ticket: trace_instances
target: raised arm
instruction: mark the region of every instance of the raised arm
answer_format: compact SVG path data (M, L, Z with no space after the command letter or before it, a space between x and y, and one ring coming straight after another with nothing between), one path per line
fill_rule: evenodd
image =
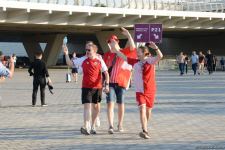
M122 34L128 38L129 46L131 51L135 50L136 47L133 39L131 35L128 30L122 27L121 30L122 30Z
M10 60L10 64L9 69L10 71L9 78L12 78L14 74L14 67L15 69L13 57L11 55Z
M116 41L114 40L112 40L111 44L110 42L111 51L117 54L117 56L121 57L123 60L127 61L127 57L120 51L120 47Z
M157 57L156 55L157 59L158 60L159 60L163 58L163 55L161 51L158 47L154 42L149 42L149 45L148 46L156 51Z
M67 65L72 67L73 66L73 62L70 60L69 56L69 52L67 46L65 44L62 46L63 50L65 56L66 62Z

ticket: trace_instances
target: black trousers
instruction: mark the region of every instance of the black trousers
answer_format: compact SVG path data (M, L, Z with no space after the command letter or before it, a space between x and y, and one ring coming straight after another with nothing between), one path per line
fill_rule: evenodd
M45 92L46 82L46 78L40 77L34 77L33 82L33 88L32 101L32 105L36 105L37 95L39 85L40 87L40 91L41 105L44 105L45 103Z
M208 63L207 66L207 68L210 75L213 71L213 64Z
M195 64L192 64L192 70L194 71L194 75L196 75L197 69L198 64L197 63L193 63Z

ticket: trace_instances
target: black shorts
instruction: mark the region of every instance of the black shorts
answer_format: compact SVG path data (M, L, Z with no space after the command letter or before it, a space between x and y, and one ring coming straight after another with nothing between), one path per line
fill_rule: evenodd
M85 88L84 88L82 88L82 104L88 103L92 103L96 104L101 102L102 98L102 89Z
M76 68L72 68L72 73L78 73L78 69Z

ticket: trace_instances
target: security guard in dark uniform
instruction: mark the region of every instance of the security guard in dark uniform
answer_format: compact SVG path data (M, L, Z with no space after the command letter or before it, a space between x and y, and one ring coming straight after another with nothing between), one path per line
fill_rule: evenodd
M40 86L40 90L41 106L47 106L47 104L45 102L45 92L46 82L46 78L48 79L48 83L51 83L51 79L50 81L48 70L45 63L41 60L42 58L42 52L37 52L35 55L35 60L31 64L28 71L30 74L30 76L33 76L33 86L32 103L33 108L36 104L37 95L39 85Z

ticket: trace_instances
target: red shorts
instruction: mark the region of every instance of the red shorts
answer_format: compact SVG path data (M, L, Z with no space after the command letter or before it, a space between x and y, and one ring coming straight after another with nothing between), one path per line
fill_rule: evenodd
M139 92L136 92L136 99L138 106L145 105L147 106L145 107L152 108L153 108L154 104L155 96L155 92L148 94L143 93Z

